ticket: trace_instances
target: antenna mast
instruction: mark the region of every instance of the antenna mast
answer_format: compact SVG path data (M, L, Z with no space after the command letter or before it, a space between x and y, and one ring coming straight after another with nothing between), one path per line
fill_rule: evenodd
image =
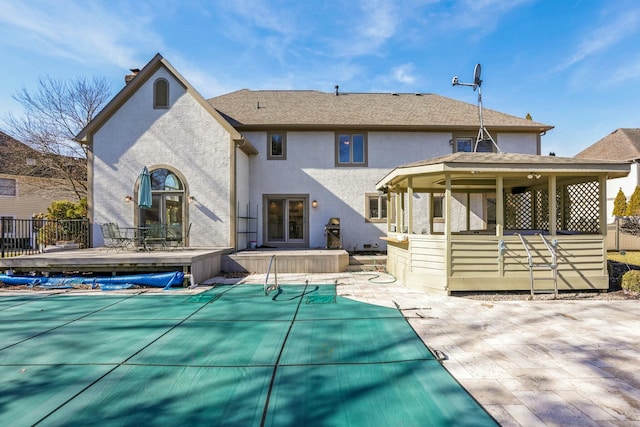
M492 142L498 152L502 152L497 144L483 124L483 116L482 99L481 86L482 82L481 78L481 66L479 63L475 65L474 72L474 78L473 83L466 83L460 82L458 76L455 76L452 80L452 86L467 86L472 87L474 91L478 90L478 105L480 126L473 150L473 152L476 152L480 141L485 141L487 140Z

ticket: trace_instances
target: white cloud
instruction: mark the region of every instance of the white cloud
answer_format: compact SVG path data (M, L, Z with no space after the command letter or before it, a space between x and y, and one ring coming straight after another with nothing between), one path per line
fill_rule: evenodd
M415 76L413 75L415 70L415 66L411 63L407 63L399 66L392 69L392 74L394 79L400 83L409 84L413 84L416 80Z
M623 83L633 80L640 80L640 58L636 57L635 60L629 60L622 64L612 72L609 78L604 80L609 82L607 83L612 83L616 84ZM637 85L637 81L635 84Z
M570 57L555 70L560 71L568 68L590 57L603 52L629 36L636 34L640 23L640 11L625 9L615 16L613 20L589 32ZM584 26L588 29L590 27Z
M2 3L2 13L0 19L3 28L0 32L0 38L5 45L9 44L42 56L67 59L83 64L114 64L120 67L127 68L138 63L137 51L146 49L145 53L161 50L163 46L161 37L150 28L151 16L143 4L136 4L135 11L127 10L129 3L118 4L115 8L111 9L98 2L77 2L58 0L60 1L24 2L7 1Z
M391 0L363 0L360 5L360 11L349 20L353 23L353 28L349 27L341 34L338 43L340 47L337 51L338 56L347 56L347 57L379 54L382 47L390 38L394 36L401 19L395 1Z

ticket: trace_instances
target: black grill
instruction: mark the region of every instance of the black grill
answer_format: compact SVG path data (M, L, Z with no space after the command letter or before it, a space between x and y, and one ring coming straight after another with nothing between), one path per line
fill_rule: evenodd
M325 234L327 238L326 247L329 249L338 249L341 247L340 228L340 218L330 218L328 223L325 226Z

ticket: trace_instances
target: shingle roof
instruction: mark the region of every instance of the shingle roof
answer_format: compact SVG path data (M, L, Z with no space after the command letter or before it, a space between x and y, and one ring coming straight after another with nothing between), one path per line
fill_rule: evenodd
M244 89L207 100L237 129L245 129L269 127L363 127L370 129L383 128L449 129L477 129L479 124L478 107L475 105L433 94L347 93L336 94L310 90L306 91L276 90L255 91ZM537 131L542 132L553 128L551 126L484 108L483 113L484 124L486 128Z
M544 156L531 154L509 153L483 153L457 152L448 155L424 160L398 166L398 168L410 168L420 166L424 166L449 163L454 164L489 165L494 164L506 167L510 165L525 165L535 167L547 166L552 167L564 166L568 167L592 165L597 166L616 166L623 163L617 160L597 159L583 159L552 156Z
M408 177L412 177L414 186L426 188L435 185L442 185L442 180L446 174L454 172L458 177L466 176L467 181L473 179L476 183L496 175L511 175L510 185L520 185L518 181L527 181L530 177L523 178L526 174L535 172L547 175L568 176L572 179L582 176L606 175L612 178L627 176L629 172L629 163L614 160L584 159L511 153L478 153L458 152L451 154L402 165L397 167L387 174L376 184L376 188L381 189L390 185L401 185L404 181L404 188L408 187ZM541 181L535 181L539 184L545 182L546 177L541 176ZM463 185L473 185L467 182Z
M586 159L628 160L640 159L640 128L619 128L579 153L574 157Z

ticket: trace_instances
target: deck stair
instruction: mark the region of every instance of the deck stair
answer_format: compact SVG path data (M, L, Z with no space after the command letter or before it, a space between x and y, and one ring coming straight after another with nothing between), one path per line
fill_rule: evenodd
M557 281L557 255L555 249L545 238L542 234L535 234L541 238L548 253L548 256L539 255L537 258L543 259L537 262L531 252L529 243L521 234L517 234L527 254L530 277L530 285L531 295L548 293L552 293L557 296L558 292ZM553 287L538 285L539 282L546 283L551 282Z
M367 254L349 254L349 264L346 271L352 272L373 271L385 271L386 267L387 257L386 253Z

